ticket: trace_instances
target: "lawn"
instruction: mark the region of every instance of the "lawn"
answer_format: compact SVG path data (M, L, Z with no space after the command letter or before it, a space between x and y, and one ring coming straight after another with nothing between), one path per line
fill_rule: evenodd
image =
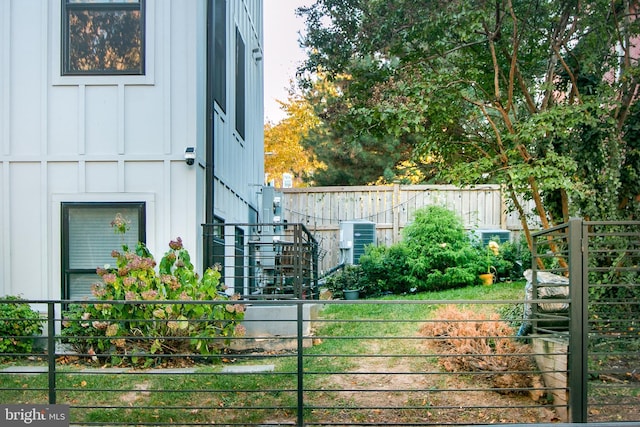
M423 388L424 373L434 371L435 357L423 357L422 338L418 333L421 324L446 302L468 308L473 306L480 310L496 310L499 306L512 305L497 302L523 299L524 282L506 282L488 286L481 286L424 294L395 296L391 295L376 299L325 305L314 325L314 345L306 348L304 356L304 378L305 398L314 405L307 408L305 419L325 420L347 416L353 420L370 417L379 410L381 418L399 416L398 412L379 409L363 410L361 406L377 406L400 405L420 419L427 406L437 406L439 397L426 398ZM130 369L120 373L110 373L106 366L87 365L83 360L66 359L57 366L57 403L72 405L71 416L74 423L184 424L189 423L250 423L290 422L296 418L298 357L294 352L268 353L254 351L221 355L211 362L191 364L187 370L171 369L153 371ZM47 374L25 375L0 373L0 401L4 403L47 403ZM228 372L230 367L271 366L272 370L261 372ZM372 378L385 378L391 390L379 389L385 384L373 386L358 370L365 370ZM440 377L439 384L428 385L434 388L449 386ZM0 368L22 363L24 361L7 361ZM474 301L492 301L486 304L473 304ZM391 384L402 377L404 384Z

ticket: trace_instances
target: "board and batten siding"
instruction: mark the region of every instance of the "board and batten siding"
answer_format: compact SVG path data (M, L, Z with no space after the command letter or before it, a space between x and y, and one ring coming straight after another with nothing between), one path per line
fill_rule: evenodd
M516 233L522 229L517 215L507 213L503 193L500 185L480 185L473 187L461 188L449 185L394 185L386 186L326 187L281 189L283 218L290 223L300 223L305 225L320 243L321 269L326 270L339 264L340 222L358 220L375 222L377 244L387 246L399 241L404 227L411 221L416 210L429 205L443 206L453 211L461 218L466 229L507 229Z
M205 216L206 58L207 0L146 0L146 72L144 76L60 76L61 0L0 0L0 295L19 294L26 298L59 298L61 294L61 203L75 201L115 202L142 201L146 203L147 244L157 258L165 252L169 241L181 236L198 269L202 260L202 226ZM223 172L223 185L217 186L218 198L228 202L224 208L225 221L246 222L249 206L258 207L256 191L248 184L263 181L262 156L263 109L262 104L262 65L251 60L251 52L256 47L262 50L262 0L235 0L227 3L227 69L228 111L235 111L234 88L235 27L244 32L246 47L246 78L260 81L246 82L247 109L245 142L233 139L234 118L227 113L216 122L216 132L225 148L216 159L217 165L229 165ZM184 152L187 146L196 147L197 158L194 166L185 165Z

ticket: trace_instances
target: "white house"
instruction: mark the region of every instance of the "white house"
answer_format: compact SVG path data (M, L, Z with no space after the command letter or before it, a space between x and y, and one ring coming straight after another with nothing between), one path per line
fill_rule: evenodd
M89 294L90 284L96 282L95 267L112 262L111 250L120 248L122 237L113 233L110 223L119 212L129 223L128 241L144 240L158 260L164 253L170 240L181 237L199 271L215 260L213 237L203 232L203 223L256 223L260 211L259 188L263 181L263 0L0 0L0 295L19 295L31 299L79 298ZM245 230L239 228L236 234L243 237Z

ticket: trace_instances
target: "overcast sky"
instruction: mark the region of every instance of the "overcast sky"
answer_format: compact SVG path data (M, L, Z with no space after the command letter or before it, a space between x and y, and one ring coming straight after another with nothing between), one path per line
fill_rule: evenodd
M295 69L304 58L304 54L298 43L299 33L304 27L304 20L295 15L295 9L300 6L311 4L313 0L264 0L264 88L265 122L270 121L277 124L285 115L279 108L276 100L287 101L287 89L290 85L290 80L295 78Z

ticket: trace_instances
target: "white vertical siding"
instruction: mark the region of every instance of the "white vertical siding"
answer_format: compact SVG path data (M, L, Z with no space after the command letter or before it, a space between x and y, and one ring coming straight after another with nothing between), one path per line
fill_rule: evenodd
M263 61L254 59L253 48L262 53L262 0L227 1L228 14L227 33L227 74L228 78L226 114L216 110L214 129L216 136L216 143L214 155L215 169L217 180L215 195L216 214L228 222L246 222L248 218L248 205L258 210L258 187L264 181L263 152L263 96L256 97L251 94L262 93ZM236 27L240 32L245 44L245 121L246 125L244 141L240 138L235 129L235 77Z
M205 185L204 176L206 105L206 0L146 0L146 76L60 76L60 0L0 0L0 296L19 292L30 298L54 298L60 296L60 203L71 201L147 201L147 241L153 253L161 257L169 240L181 237L198 265L201 261L201 224L204 220ZM262 94L253 92L262 88L262 65L251 58L252 49L262 44L262 0L228 0L228 112L234 112L235 25L241 28L246 45L247 139L242 143L234 137L234 117L221 117L216 122L216 147L221 150L215 169L222 174L216 189L216 203L227 221L247 221L249 206L257 207L256 189L249 184L262 182ZM187 166L183 160L186 146L196 147L198 157L195 165Z

